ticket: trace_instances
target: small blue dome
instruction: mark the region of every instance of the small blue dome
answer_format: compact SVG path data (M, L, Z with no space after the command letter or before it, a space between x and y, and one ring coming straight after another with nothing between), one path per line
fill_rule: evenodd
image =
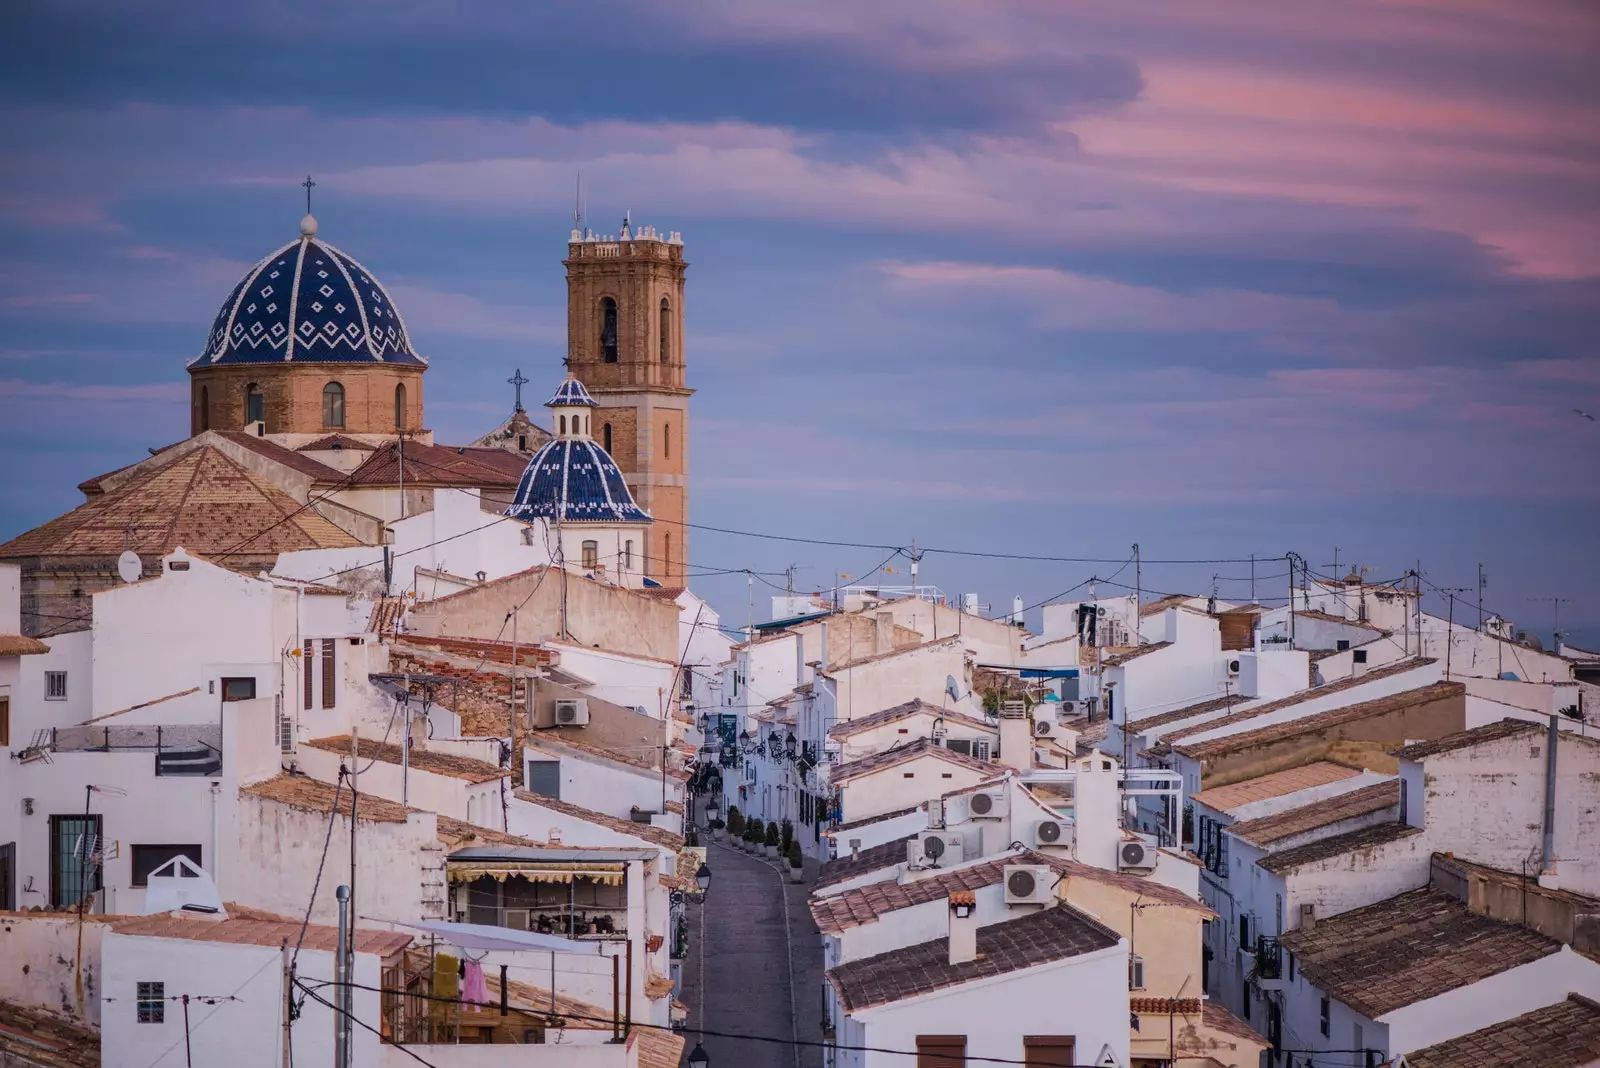
M261 261L235 288L217 315L202 354L190 361L189 367L282 362L428 364L411 347L400 313L383 287L354 259L314 237L315 225L302 222L302 236Z
M570 374L546 404L550 408L574 406L600 407L581 382Z
M650 523L652 518L636 505L617 465L604 448L588 438L557 438L544 445L531 459L519 483L514 501L505 513L508 517L524 520L560 518L567 521Z

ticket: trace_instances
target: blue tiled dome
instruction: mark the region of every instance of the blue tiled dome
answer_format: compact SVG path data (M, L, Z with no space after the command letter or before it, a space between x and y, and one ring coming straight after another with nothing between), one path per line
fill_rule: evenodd
M650 523L652 518L636 505L617 465L604 448L588 438L557 438L543 446L531 459L519 483L514 501L505 513L508 517L524 520L560 518L567 521Z
M553 408L558 407L580 406L595 407L599 406L579 380L569 375L545 406Z
M202 354L192 360L189 367L284 362L337 363L384 363L426 365L427 361L412 350L400 313L382 286L357 261L315 237L315 221L309 218L302 225L303 236L264 259L237 285L217 315Z

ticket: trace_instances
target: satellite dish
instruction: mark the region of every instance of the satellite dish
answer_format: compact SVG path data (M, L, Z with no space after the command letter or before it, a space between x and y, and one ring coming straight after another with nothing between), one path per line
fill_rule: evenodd
M951 701L959 701L961 697L958 684L953 675L947 675L945 691Z
M118 575L124 583L132 583L138 581L142 574L142 561L139 555L130 549L122 552L118 558L117 565Z

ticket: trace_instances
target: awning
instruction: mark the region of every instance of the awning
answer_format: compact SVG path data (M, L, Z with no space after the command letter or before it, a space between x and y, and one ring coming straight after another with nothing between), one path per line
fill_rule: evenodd
M437 921L427 921L416 923L393 921L399 925L434 935L455 946L464 949L514 951L529 950L552 951L579 954L601 954L600 943L579 941L559 936L472 923Z
M1021 668L1019 673L1021 679L1067 679L1078 678L1080 674L1080 668L1044 668Z
M447 876L450 883L471 882L485 875L501 882L516 875L531 882L562 883L572 882L577 877L583 877L605 885L622 885L626 876L621 864L569 865L554 867L515 862L474 861L464 863L452 862L447 865Z

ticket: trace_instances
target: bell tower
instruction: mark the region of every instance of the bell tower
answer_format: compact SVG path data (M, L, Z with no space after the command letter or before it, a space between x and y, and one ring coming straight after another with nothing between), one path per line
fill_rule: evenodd
M688 558L687 493L688 403L693 391L685 386L683 303L686 266L681 235L643 226L635 233L626 218L618 236L600 236L584 228L571 231L566 261L568 288L568 370L585 384L600 406L593 411L591 436L613 456L638 504L655 518L646 537L646 574L667 585L684 585Z

